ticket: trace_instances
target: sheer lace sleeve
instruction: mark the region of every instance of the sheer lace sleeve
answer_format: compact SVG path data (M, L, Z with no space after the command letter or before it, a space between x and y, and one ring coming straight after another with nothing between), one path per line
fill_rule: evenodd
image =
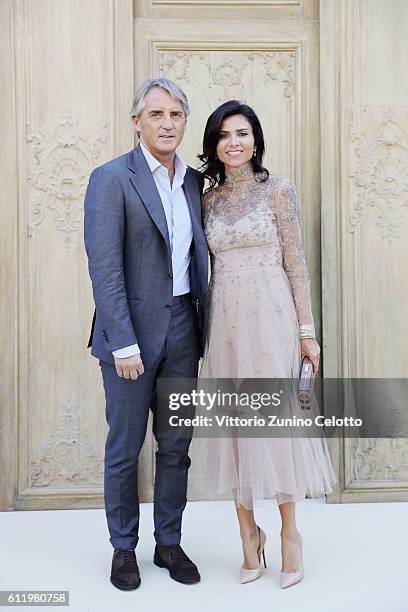
M300 337L315 337L315 330L311 307L310 284L302 242L300 218L296 188L294 182L288 178L283 184L280 189L277 200L276 211L280 242L282 247L283 265L291 286L300 329Z

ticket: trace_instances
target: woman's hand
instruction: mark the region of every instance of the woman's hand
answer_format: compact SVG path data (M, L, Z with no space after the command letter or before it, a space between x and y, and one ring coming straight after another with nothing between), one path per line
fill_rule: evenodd
M307 356L309 357L313 364L313 375L315 376L319 369L320 351L320 347L316 340L312 338L306 338L300 340L301 346L301 359L303 360L304 357Z

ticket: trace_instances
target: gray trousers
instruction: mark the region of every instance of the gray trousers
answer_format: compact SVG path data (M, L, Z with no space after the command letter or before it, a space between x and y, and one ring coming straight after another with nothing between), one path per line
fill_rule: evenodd
M196 312L189 295L173 298L171 318L166 339L158 362L135 381L118 377L115 366L100 360L106 400L106 417L109 428L105 449L105 469L104 482L105 508L111 544L116 549L135 548L138 541L139 513L138 478L138 459L146 434L149 409L153 411L153 423L157 417L156 394L157 378L196 378L199 356L199 341ZM187 452L192 439L180 438L156 438L158 446L156 453L156 470L154 496L154 535L158 545L180 544L182 515L187 499L187 475L191 461Z

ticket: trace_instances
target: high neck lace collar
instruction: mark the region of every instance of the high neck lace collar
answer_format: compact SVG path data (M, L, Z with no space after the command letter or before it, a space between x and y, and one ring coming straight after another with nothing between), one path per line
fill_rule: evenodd
M228 171L226 168L225 175L225 184L234 184L250 180L254 180L255 175L250 162L233 171Z
M240 186L244 183L249 183L254 181L258 183L264 181L268 175L267 172L263 171L258 173L253 172L252 163L248 163L240 167L240 168L233 172L226 170L225 180L224 184L232 186L236 185Z

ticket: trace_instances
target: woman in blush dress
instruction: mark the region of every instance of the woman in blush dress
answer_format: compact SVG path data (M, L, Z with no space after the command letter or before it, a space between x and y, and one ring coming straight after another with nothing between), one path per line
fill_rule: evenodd
M213 112L207 121L200 158L203 163L203 173L211 183L203 197L203 219L212 261L207 342L199 378L298 378L302 359L306 355L313 361L314 375L318 372L320 348L316 340L311 307L309 280L302 243L296 188L292 180L270 175L262 165L264 141L261 125L254 111L248 106L233 100L223 104ZM308 496L316 498L331 492L336 481L325 438L248 438L230 437L210 439L210 487L215 494L230 494L234 499L242 540L244 561L240 573L240 583L250 582L260 577L266 536L256 523L253 510L253 500L272 499L278 503L281 519L281 588L291 586L303 578L303 542L295 521L295 503Z

